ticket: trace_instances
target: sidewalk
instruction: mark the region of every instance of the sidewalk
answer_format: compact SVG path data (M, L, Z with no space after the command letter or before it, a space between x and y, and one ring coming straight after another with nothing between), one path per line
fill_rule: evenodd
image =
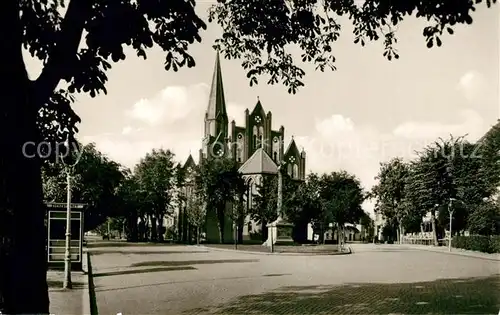
M401 246L402 248L406 248L422 250L437 252L445 254L458 255L476 258L496 261L500 261L500 253L491 254L480 252L461 249L456 248L452 248L450 253L448 247L444 246L438 246L416 245L412 245L404 244L402 245L395 245L397 246Z
M83 272L72 272L72 289L67 290L63 289L64 271L47 271L47 281L49 288L50 310L50 314L59 315L91 315L90 306L88 279L88 274ZM87 255L83 255L84 261L87 261ZM85 265L84 263L84 270L86 270Z

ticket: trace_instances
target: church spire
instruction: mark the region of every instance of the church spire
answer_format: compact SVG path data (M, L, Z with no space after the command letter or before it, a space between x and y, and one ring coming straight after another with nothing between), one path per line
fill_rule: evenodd
M217 50L214 71L212 80L208 106L207 111L207 119L211 120L216 119L221 115L223 117L227 117L226 107L225 100L222 77L222 73L220 65L220 60L219 53Z

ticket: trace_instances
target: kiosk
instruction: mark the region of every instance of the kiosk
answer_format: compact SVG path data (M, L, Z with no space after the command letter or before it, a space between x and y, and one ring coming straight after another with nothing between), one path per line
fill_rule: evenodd
M47 211L47 256L49 269L64 269L65 259L66 231L67 203L46 203ZM71 262L71 269L75 271L82 271L82 260L84 231L83 220L83 209L86 204L75 203L71 203L71 242L70 246Z

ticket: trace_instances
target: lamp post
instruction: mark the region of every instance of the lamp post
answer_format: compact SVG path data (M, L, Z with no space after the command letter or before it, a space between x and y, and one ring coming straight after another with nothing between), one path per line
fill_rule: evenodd
M449 201L448 207L449 215L449 237L448 248L449 252L451 252L452 234L452 221L453 213L452 202L457 199L453 198L450 198Z
M71 272L71 199L72 197L71 192L71 188L72 172L74 168L79 161L80 154L73 164L66 164L64 161L64 157L71 154L70 142L68 137L64 144L67 150L65 155L61 157L61 161L64 167L66 174L67 193L66 222L65 245L65 261L64 274L63 289L72 289Z

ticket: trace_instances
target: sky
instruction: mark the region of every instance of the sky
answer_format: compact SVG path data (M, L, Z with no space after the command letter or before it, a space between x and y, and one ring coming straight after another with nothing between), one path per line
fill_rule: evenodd
M230 119L243 126L244 108L253 109L259 97L264 109L273 113L273 130L285 125L285 144L294 136L299 149L303 148L307 151L306 171L319 173L346 170L358 176L366 190L373 186L380 162L396 157L412 158L415 151L440 137L468 135L469 140L474 141L484 134L500 117L499 88L499 6L488 9L482 4L473 15L473 25L455 27L455 35L443 35L443 47L428 49L421 33L426 23L410 17L400 25L397 34L400 59L389 61L384 58L382 42L373 42L364 47L353 43L352 27L346 19L340 19L343 30L340 38L333 47L335 53L337 71L315 72L313 65L302 64L306 71L305 86L296 95L289 95L284 85L266 85L263 77L257 87L251 87L240 61L221 59L225 95ZM191 45L190 51L196 62L196 68L167 72L164 68L165 53L157 49L150 50L147 61L137 57L130 50L127 59L116 64L108 73L108 94L93 98L78 94L74 109L81 118L79 138L85 143L94 142L97 148L114 160L132 168L145 154L155 148L171 149L179 162L183 162L191 152L196 161L203 134L203 117L206 110L215 57L212 45L221 32L217 25L209 24L207 30L202 33L203 43ZM26 61L31 78L36 78L41 66L33 60ZM210 1L199 1L196 12L206 19ZM370 212L373 205L367 204L366 208Z

